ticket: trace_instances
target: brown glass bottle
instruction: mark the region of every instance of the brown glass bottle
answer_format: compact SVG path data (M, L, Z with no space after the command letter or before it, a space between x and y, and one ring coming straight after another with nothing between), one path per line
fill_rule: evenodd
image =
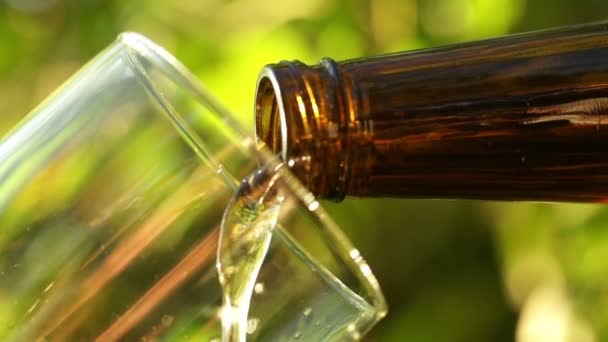
M423 198L469 198L476 199L599 202L608 200L608 22L512 36L446 47L340 62L325 59L317 66L307 66L297 61L270 65L264 68L259 79L256 100L256 133L291 166L298 177L318 196L338 200L346 196L381 196Z

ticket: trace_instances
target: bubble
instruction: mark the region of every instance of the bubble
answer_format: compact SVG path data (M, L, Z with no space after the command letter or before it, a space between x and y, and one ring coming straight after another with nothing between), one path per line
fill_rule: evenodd
M264 291L264 284L262 283L256 283L254 286L254 293L257 294L262 294Z
M311 202L308 206L308 210L313 211L317 210L318 208L319 210L319 202L315 201Z
M318 201L314 201L309 204L308 208L310 211L314 211L318 209L319 207L319 203Z
M347 332L349 332L351 336L354 340L359 340L361 337L360 333L357 328L354 324L350 324L347 328Z

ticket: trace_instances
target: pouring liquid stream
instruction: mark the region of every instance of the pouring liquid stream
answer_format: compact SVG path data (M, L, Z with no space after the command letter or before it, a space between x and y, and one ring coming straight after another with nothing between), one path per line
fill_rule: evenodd
M262 168L256 171L243 181L225 210L222 222L217 258L217 270L223 294L223 303L221 311L222 342L244 342L255 334L257 339L263 341L358 341L371 322L375 321L378 314L377 308L355 292L339 278L324 266L322 262L284 228L286 215L292 215L295 207L280 178L280 173ZM305 303L292 303L289 309L281 311L282 324L267 330L257 327L260 317L250 317L250 305L257 286L267 274L260 276L260 271L269 254L272 242L273 256L282 255L283 270L297 274L297 282L288 285L301 286L302 292L299 296L306 296ZM313 249L318 253L329 252L330 246L323 247L324 241L317 241ZM283 280L281 286L288 286ZM342 276L349 277L346 271Z
M217 266L219 277L223 292L223 303L221 316L222 322L222 342L246 342L247 326L249 305L258 274L269 247L273 231L276 225L281 205L284 199L278 188L273 186L277 179L276 174L272 176L260 169L243 181L225 211L222 223L217 259Z

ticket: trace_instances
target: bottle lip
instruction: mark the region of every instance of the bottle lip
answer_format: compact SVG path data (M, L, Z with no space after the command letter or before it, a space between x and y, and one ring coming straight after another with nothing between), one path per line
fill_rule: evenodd
M349 96L350 87L343 88L341 73L335 62L325 58L319 65L309 66L298 61L285 61L265 66L261 71L258 78L255 101L255 123L256 139L264 143L287 164L309 190L317 196L337 200L343 199L345 195L350 148L348 134L350 127L345 112L350 110L353 96Z
M271 66L266 66L261 70L256 87L255 110L255 129L257 141L267 144L274 153L279 152L282 160L287 160L288 142L288 138L286 112L280 85L276 74ZM280 126L280 130L276 129ZM277 126L277 119L279 124Z

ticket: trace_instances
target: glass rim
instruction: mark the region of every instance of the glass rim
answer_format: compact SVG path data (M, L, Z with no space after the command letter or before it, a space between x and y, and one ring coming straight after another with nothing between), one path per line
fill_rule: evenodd
M173 82L178 82L178 86L183 86L195 100L217 113L229 116L221 119L226 121L227 126L241 137L240 144L249 151L263 163L274 167L272 171L278 173L279 178L290 193L299 203L305 207L312 216L324 237L332 246L332 253L343 261L347 268L355 275L356 279L365 289L367 298L376 311L375 323L387 314L387 305L377 280L367 263L345 234L331 218L315 198L279 159L268 148L264 143L248 136L243 133L245 131L232 112L218 102L191 71L169 52L146 37L136 32L125 32L118 35L117 42L125 47L124 56L129 66L152 97L157 101L173 123L201 159L215 165L213 157L205 153L204 144L194 129L180 116L171 103L157 88L143 66L137 61L137 57L133 53L146 57L161 71L169 75ZM237 183L241 181L230 175Z

